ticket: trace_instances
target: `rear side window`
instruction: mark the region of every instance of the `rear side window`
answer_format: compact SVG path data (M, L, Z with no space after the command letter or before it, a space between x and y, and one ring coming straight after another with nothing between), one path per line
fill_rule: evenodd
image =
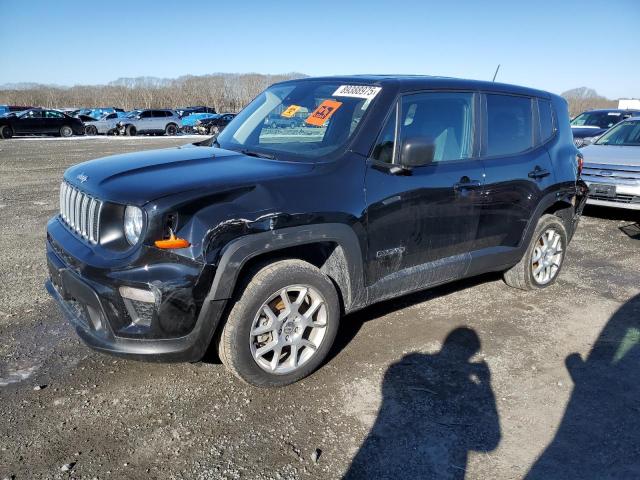
M555 131L555 124L553 112L551 102L547 100L538 99L538 107L540 126L540 137L541 143L545 143L548 140L554 135Z
M487 156L496 156L514 154L530 149L533 145L532 124L532 98L495 94L486 94L487 110L487 147L485 152Z
M418 137L432 144L434 153L433 162L454 161L471 157L473 140L473 92L429 92L404 96L402 100L400 122L400 141L413 137Z

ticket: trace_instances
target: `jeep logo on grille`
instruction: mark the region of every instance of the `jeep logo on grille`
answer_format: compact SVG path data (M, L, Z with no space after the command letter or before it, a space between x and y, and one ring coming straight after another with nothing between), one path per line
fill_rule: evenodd
M76 179L79 180L81 184L82 183L86 182L88 180L88 176L87 176L83 173L80 174L76 176Z

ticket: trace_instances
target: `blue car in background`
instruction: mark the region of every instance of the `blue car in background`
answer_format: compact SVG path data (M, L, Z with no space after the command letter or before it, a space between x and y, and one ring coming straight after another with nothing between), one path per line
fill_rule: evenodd
M216 118L220 116L219 114L211 113L193 113L182 117L182 131L186 133L193 133L196 122L207 119Z

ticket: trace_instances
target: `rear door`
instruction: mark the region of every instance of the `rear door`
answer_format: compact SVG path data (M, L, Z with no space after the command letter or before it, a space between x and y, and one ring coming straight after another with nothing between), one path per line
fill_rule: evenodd
M507 253L519 245L526 227L540 201L553 187L555 180L549 155L540 138L537 104L532 97L493 93L485 93L483 97L483 139L481 153L486 175L484 193L485 200L479 225L477 249L492 249L491 253Z
M65 117L61 112L50 110L44 110L44 119L42 123L42 133L55 133L59 132L64 123Z
M368 162L365 184L367 207L368 249L367 276L373 295L383 297L458 278L465 274L475 242L482 202L483 166L477 155L477 142L475 138L476 111L479 104L475 92L425 92L403 96L387 123ZM400 168L403 141L417 137L433 145L433 161L426 165L407 170Z

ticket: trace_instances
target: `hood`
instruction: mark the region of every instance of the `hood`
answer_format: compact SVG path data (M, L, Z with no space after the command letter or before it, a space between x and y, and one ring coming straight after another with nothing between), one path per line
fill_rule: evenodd
M600 128L596 126L575 126L577 127L571 126L572 133L574 138L581 138L598 136L607 130L607 129Z
M585 165L591 163L615 165L640 166L640 146L626 146L604 145L590 145L580 150L584 157Z
M235 187L250 186L269 179L306 173L314 169L312 163L278 161L247 156L236 152L210 147L188 146L110 156L82 163L69 168L64 175L65 180L92 195L104 200L125 204L142 205L150 201L173 194L194 190L203 189L210 193Z

